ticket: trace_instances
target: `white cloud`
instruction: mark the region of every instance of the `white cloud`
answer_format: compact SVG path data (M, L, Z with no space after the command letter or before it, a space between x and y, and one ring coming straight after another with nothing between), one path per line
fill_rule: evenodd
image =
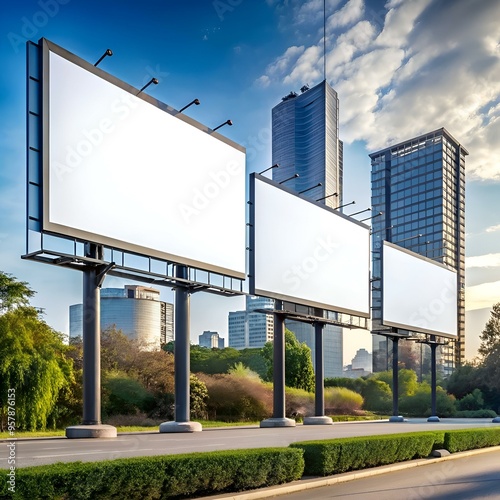
M329 18L329 31L327 35L327 77L339 94L341 135L347 143L357 140L365 141L371 151L444 126L471 152L466 162L468 178L500 180L500 102L500 43L500 2L472 2L465 0L450 2L436 2L429 0L387 1L385 15L364 9L364 2L351 0ZM315 83L322 78L322 32L316 43L306 47L291 47L267 67L265 83ZM303 5L302 14L318 9L318 3L312 0ZM344 27L345 31L336 35L330 30Z
M362 15L364 14L365 6L364 0L349 0L341 9L337 11L327 19L327 26L328 30L344 27L352 24L361 19Z
M500 281L496 281L477 285L466 288L465 296L466 310L470 310L486 308L491 308L496 303L500 302Z
M489 226L487 229L486 227L486 232L488 233L500 231L500 224L499 225Z
M466 268L483 268L496 267L500 267L500 253L496 253L492 254L489 254L477 256L467 257L466 260Z

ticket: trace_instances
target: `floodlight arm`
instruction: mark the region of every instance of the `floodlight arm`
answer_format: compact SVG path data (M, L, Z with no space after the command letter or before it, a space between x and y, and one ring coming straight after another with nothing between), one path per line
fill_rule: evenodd
M352 205L356 203L357 202L353 201L352 202L345 204L335 208L334 210L338 210L347 206Z
M330 197L334 196L338 196L338 193L336 192L331 194L330 194L320 198L315 201L321 201Z
M365 218L360 220L360 222L366 221L382 215L383 215L383 212L381 211L376 214L370 217Z
M107 56L112 56L113 54L112 50L111 49L107 49L104 53L93 66L97 67L103 59Z
M152 84L157 85L159 82L160 81L156 78L152 78L148 83L141 88L137 94L138 95L142 92L149 86Z
M228 120L211 130L215 131L222 127L226 125L232 126L233 124L231 120L229 118Z
M277 164L275 164L260 172L259 171L259 175L261 175L266 172L270 170L275 168L279 168L280 165L276 163Z
M396 244L411 240L413 239L422 237L424 235L421 233L414 235L410 237L405 238L401 240L395 241L394 243Z
M386 231L390 230L394 228L394 225L391 225L391 226L376 230L377 231L371 231L370 234L375 234L379 232Z
M183 107L179 110L179 113L181 113L186 109L192 105L198 105L200 104L200 100L196 98L193 100L188 104Z
M278 183L280 184L280 185L293 179L300 177L301 176L297 173L294 174L294 175Z
M308 188L299 192L298 193L298 194L302 194L307 192L308 191L309 191L318 187L321 187L322 185L322 183L320 182L314 186Z
M354 214L348 214L349 217L354 217L352 216L358 215L367 211L370 211L371 209L371 207L367 207L369 208L353 213Z

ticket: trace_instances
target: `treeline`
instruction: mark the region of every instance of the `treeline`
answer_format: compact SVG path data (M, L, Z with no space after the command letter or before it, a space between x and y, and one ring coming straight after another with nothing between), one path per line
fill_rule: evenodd
M63 336L50 327L28 302L34 293L28 285L0 271L0 430L6 430L8 411L15 393L16 429L23 430L59 428L80 422L82 412L82 376L83 352L81 338L73 339L66 346ZM174 344L169 344L159 351L146 350L113 327L101 333L102 415L104 422L115 424L146 425L174 419ZM191 418L232 421L257 421L272 416L273 343L269 343L260 349L210 349L191 345ZM496 304L481 337L480 358L474 363L457 368L437 389L437 408L439 416L495 416L500 410L500 304ZM392 373L388 371L357 379L325 379L325 414L362 414L368 412L384 415L390 414L392 409ZM288 417L297 418L314 414L314 376L310 349L287 330L285 334L285 353L286 413ZM431 389L428 382L418 383L416 372L401 366L399 373L399 408L402 415L423 417L430 415Z

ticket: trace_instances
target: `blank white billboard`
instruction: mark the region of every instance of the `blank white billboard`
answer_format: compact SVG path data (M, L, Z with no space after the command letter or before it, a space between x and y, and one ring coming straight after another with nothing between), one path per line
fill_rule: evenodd
M323 205L296 195L264 177L253 175L252 180L252 240L250 284L252 294L270 297L329 310L348 313L369 318L369 265L370 259L368 226L353 220Z
M417 332L449 336L457 336L457 274L443 265L390 243L384 242L382 253L382 321L384 325L397 327Z
M246 266L245 171L245 155L244 148L146 95L136 96L139 91L45 40L44 52L44 231L116 247L125 250L243 278Z

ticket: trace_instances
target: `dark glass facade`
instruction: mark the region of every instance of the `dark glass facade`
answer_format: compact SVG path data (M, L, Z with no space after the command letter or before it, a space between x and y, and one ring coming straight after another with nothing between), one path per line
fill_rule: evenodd
M273 180L281 182L298 174L297 178L286 182L285 186L299 193L308 190L302 195L313 200L318 200L332 208L342 205L343 175L343 145L339 138L339 103L337 93L327 82L323 82L309 89L306 85L300 95L293 92L283 98L281 102L272 109L272 164L278 163L281 167L273 169ZM328 324L324 329L324 373L326 377L342 376L343 368L343 347L342 328ZM304 342L311 348L314 360L315 345L313 328L310 324L286 320L286 326L294 333L300 342ZM319 183L323 185L311 189Z
M465 360L465 303L464 299L465 277L465 157L469 153L443 128L374 153L370 154L372 169L372 209L374 213L383 213L372 220L372 277L372 314L374 331L380 331L381 309L381 271L380 250L384 239L444 264L456 270L458 275L458 337L446 347L441 348L441 368L445 375ZM374 371L387 370L389 347L384 336L375 335L373 339L373 355ZM419 359L423 359L422 351Z

